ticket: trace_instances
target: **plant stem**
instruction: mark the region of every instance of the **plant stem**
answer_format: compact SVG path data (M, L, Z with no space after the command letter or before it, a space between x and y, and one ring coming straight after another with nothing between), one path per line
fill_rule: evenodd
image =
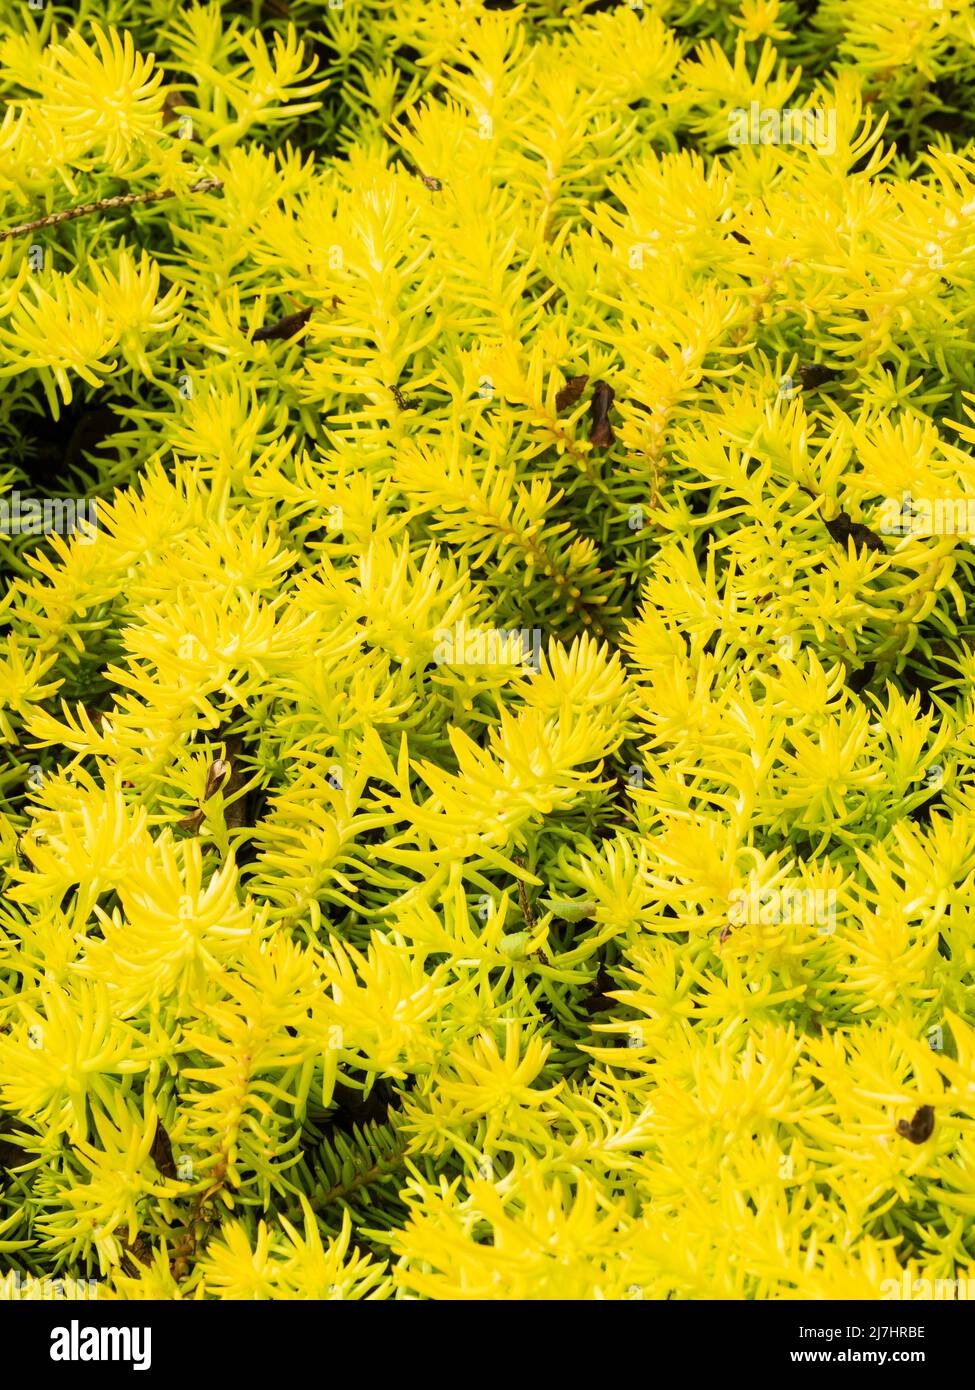
M62 210L39 219L12 227L0 232L0 241L45 228L95 212L156 202L176 196L175 190L167 189L148 193L120 195ZM206 192L222 187L223 181L218 178L206 178L190 186L188 192Z

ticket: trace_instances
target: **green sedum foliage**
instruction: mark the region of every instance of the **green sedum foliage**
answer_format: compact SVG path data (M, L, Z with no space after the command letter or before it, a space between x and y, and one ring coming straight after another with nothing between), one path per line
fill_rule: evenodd
M84 1L42 7L2 0L0 163L0 247L0 498L95 502L97 525L21 527L0 539L0 1247L5 1275L98 1277L103 1298L877 1298L901 1279L975 1276L975 631L972 545L959 525L975 489L975 13L970 0L644 0L644 4L450 0ZM741 120L796 109L829 117L824 140L741 141ZM90 202L85 215L29 226Z

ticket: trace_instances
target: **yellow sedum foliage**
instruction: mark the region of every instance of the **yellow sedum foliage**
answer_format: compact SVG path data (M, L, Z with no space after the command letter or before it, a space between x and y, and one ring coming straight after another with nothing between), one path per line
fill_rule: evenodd
M0 42L1 368L0 563L0 1252L8 1270L100 1279L102 1297L125 1299L876 1299L909 1277L975 1277L975 669L970 538L943 518L966 514L974 484L975 28L968 0L826 0L647 0L643 3L311 0L258 4L86 0L12 12ZM820 112L824 139L752 139L752 110ZM96 524L60 524L80 497L96 504Z

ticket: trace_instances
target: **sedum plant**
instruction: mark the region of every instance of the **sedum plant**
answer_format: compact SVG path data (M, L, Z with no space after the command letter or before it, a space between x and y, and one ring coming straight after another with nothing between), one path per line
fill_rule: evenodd
M0 1249L7 1277L70 1275L117 1299L885 1298L907 1280L973 1277L975 1188L975 677L972 550L964 529L935 523L966 508L975 484L975 166L971 121L975 27L963 0L640 2L300 0L231 4L117 0L7 5L1 46L0 469L3 526L0 684ZM761 139L766 112L821 113L820 140ZM96 522L49 527L84 497Z

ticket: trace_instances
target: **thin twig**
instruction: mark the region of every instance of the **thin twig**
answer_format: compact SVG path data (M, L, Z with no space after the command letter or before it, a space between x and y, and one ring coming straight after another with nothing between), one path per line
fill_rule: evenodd
M516 878L517 889L524 920L530 931L534 931L536 927L536 921L531 907L528 900L524 884L521 878ZM522 856L515 856L514 861L518 866L524 868L524 860Z
M12 227L0 233L0 241L16 236L53 226L94 212L129 207L134 205L152 203L177 196L175 189L167 189L148 193L120 195L56 212L40 219ZM218 178L207 178L190 186L188 192L206 192L222 187L223 181Z

